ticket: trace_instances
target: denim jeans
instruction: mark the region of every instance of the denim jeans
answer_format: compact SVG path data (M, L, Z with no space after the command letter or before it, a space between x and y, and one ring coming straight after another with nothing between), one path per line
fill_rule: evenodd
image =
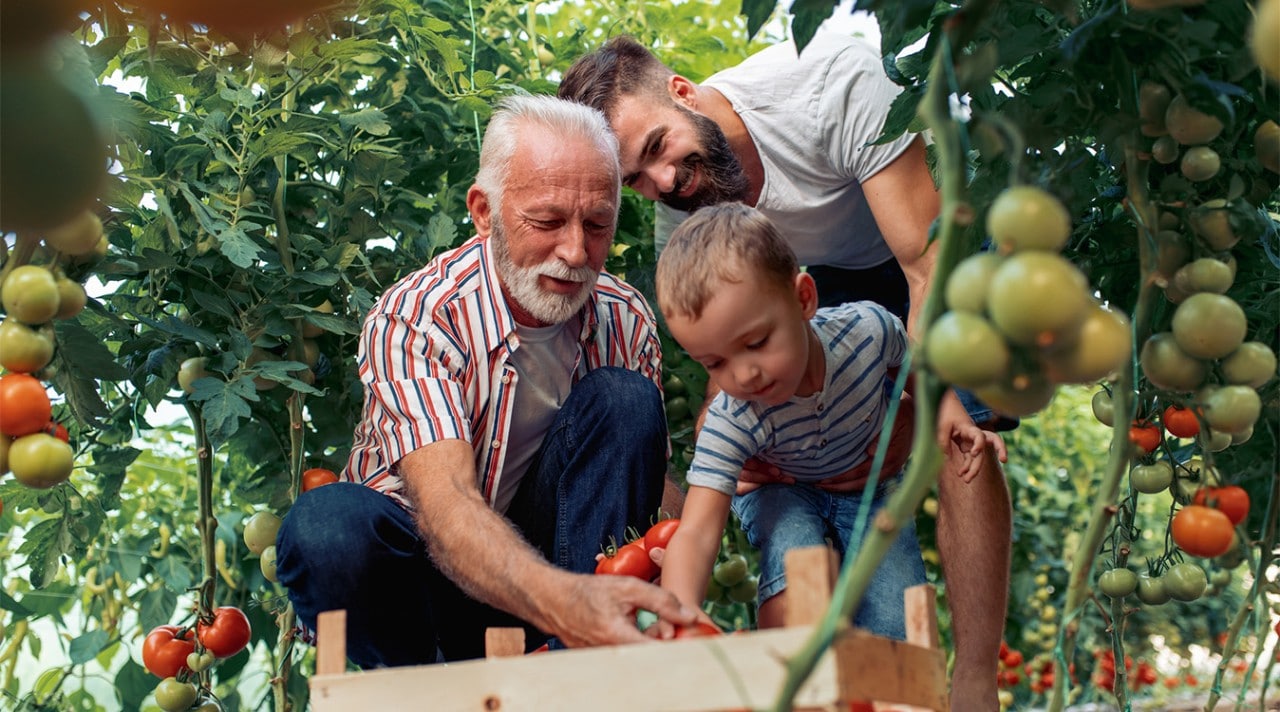
M761 551L758 600L762 603L786 588L784 560L786 551L799 547L824 545L829 538L842 560L850 549L857 551L864 537L861 531L854 537L854 528L864 492L830 493L808 484L774 484L761 487L745 495L734 497L732 506L751 544ZM905 640L904 590L927 581L914 521L908 519L878 566L854 616L853 624L874 634ZM899 475L879 482L874 494L867 523L868 527L902 479Z
M870 300L883 306L906 323L909 309L909 294L905 276L896 259L891 259L877 266L859 270L846 269L822 265L810 266L805 269L817 283L820 307L833 306L853 301ZM975 424L986 426L995 431L1006 431L1015 429L1019 424L1018 420L997 413L968 390L956 388L955 393Z
M313 629L319 612L336 609L347 610L347 656L360 667L396 666L481 657L484 653L484 630L491 626L525 626L527 647L532 650L548 640L547 634L509 614L470 598L434 566L412 516L390 498L364 485L340 482L303 493L285 517L277 541L279 582L285 586L302 624ZM621 542L628 525L642 531L660 508L666 464L667 431L660 394L653 382L633 371L605 367L589 372L574 388L555 419L505 516L554 565L576 572L593 573L596 554L611 535Z

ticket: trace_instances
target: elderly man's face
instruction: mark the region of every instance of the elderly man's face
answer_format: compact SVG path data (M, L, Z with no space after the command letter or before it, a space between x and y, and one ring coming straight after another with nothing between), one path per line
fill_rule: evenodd
M541 326L565 322L585 304L605 263L616 227L618 177L594 146L584 141L563 142L541 132L524 130L507 175L499 214L493 215L491 233L503 287L517 322L530 326Z

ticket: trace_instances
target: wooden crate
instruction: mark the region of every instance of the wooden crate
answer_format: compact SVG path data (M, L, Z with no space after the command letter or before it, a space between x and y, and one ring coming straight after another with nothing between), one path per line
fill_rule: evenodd
M317 628L317 674L310 680L312 708L318 712L365 710L501 711L614 712L690 712L771 707L785 678L784 660L802 647L828 604L835 575L834 555L824 547L788 552L787 627L722 636L523 655L522 629L492 629L487 637L488 659L345 673L345 611L322 613ZM901 704L929 710L948 710L945 654L939 650L933 587L920 585L906 592L908 642L889 640L853 628L838 636L795 698L798 709L848 710L850 701L871 700L899 705L875 709L904 709Z

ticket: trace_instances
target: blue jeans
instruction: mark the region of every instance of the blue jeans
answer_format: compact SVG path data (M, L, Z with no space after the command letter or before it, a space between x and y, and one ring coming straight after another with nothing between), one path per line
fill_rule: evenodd
M806 270L814 279L818 289L820 307L833 306L853 301L870 300L883 306L906 323L909 309L909 293L905 277L896 259L891 259L877 266L858 270L840 268L823 265L808 266ZM953 389L975 424L986 427L994 431L1006 431L1015 429L1020 421L997 413L968 390Z
M431 663L480 657L484 655L484 630L491 626L524 626L530 651L548 640L548 635L511 615L470 598L434 566L412 516L388 497L363 485L339 482L303 493L285 517L277 539L278 574L302 623L313 630L318 613L339 608L348 611L347 654L352 661L364 668ZM660 507L666 466L667 431L659 389L649 379L623 368L603 368L590 371L574 388L555 419L505 516L555 566L581 573L593 573L596 555L610 536L621 542L628 525L642 532Z
M761 551L758 601L762 603L785 589L784 556L789 549L823 545L830 539L842 560L849 551L857 552L863 539L863 531L852 536L864 492L830 493L808 484L774 484L761 487L745 495L734 497L732 506L751 544ZM905 640L904 590L927 581L914 521L908 520L878 566L854 616L854 625L879 635ZM899 475L881 481L875 490L867 523L871 523L902 479Z

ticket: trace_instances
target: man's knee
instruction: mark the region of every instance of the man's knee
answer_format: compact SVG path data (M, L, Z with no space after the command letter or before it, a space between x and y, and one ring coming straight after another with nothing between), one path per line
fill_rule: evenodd
M575 386L573 398L581 415L599 423L623 423L631 432L652 431L653 436L665 438L666 424L661 393L653 381L637 372L617 367L607 367L592 370Z

